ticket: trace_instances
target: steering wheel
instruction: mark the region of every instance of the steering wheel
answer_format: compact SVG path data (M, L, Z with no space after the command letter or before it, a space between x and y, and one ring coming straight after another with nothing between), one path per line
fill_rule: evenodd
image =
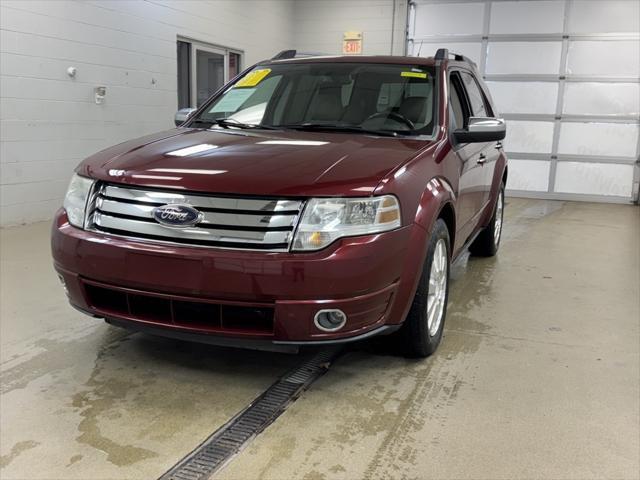
M400 123L402 123L409 127L410 130L414 130L415 126L413 122L406 117L400 113L396 112L378 112L371 115L365 119L363 123L373 119L383 117L392 119Z

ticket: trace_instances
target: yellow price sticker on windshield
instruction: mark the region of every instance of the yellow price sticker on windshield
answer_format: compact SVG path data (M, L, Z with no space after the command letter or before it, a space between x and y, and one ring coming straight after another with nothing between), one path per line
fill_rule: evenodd
M401 74L402 77L419 78L426 79L427 77L427 73L420 72L406 71L402 71Z
M260 83L271 71L271 69L257 69L259 70L254 70L243 77L239 82L235 84L235 87L254 87Z

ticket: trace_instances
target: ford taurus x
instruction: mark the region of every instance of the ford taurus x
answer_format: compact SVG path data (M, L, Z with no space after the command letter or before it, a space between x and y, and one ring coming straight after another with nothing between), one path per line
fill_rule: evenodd
M52 247L55 266L73 307L115 325L191 340L263 348L348 342L391 333L407 356L426 356L434 352L441 340L446 313L450 263L466 249L479 256L494 256L500 244L507 166L501 143L506 129L474 64L464 57L441 50L432 58L400 57L295 57L288 52L253 66L236 77L194 111L178 112L175 128L110 147L84 160L77 168L53 225Z

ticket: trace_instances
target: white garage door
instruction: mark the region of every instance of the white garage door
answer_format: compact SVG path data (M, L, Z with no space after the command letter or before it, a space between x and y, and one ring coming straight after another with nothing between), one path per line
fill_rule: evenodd
M510 161L508 189L512 195L565 199L626 202L638 199L640 134L640 2L636 0L538 0L516 1L486 0L418 0L411 3L408 30L408 55L432 56L441 46L466 55L475 61L486 80L502 116L508 120L508 133L505 145Z

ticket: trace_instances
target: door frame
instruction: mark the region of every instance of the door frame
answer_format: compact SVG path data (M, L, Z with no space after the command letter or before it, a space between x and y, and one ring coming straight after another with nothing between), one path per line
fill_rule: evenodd
M191 64L192 68L190 85L191 95L191 105L195 108L197 108L197 84L198 76L197 71L198 67L197 58L197 52L200 51L221 55L223 58L223 85L228 81L228 61L229 59L227 50L210 46L196 42L191 42Z

